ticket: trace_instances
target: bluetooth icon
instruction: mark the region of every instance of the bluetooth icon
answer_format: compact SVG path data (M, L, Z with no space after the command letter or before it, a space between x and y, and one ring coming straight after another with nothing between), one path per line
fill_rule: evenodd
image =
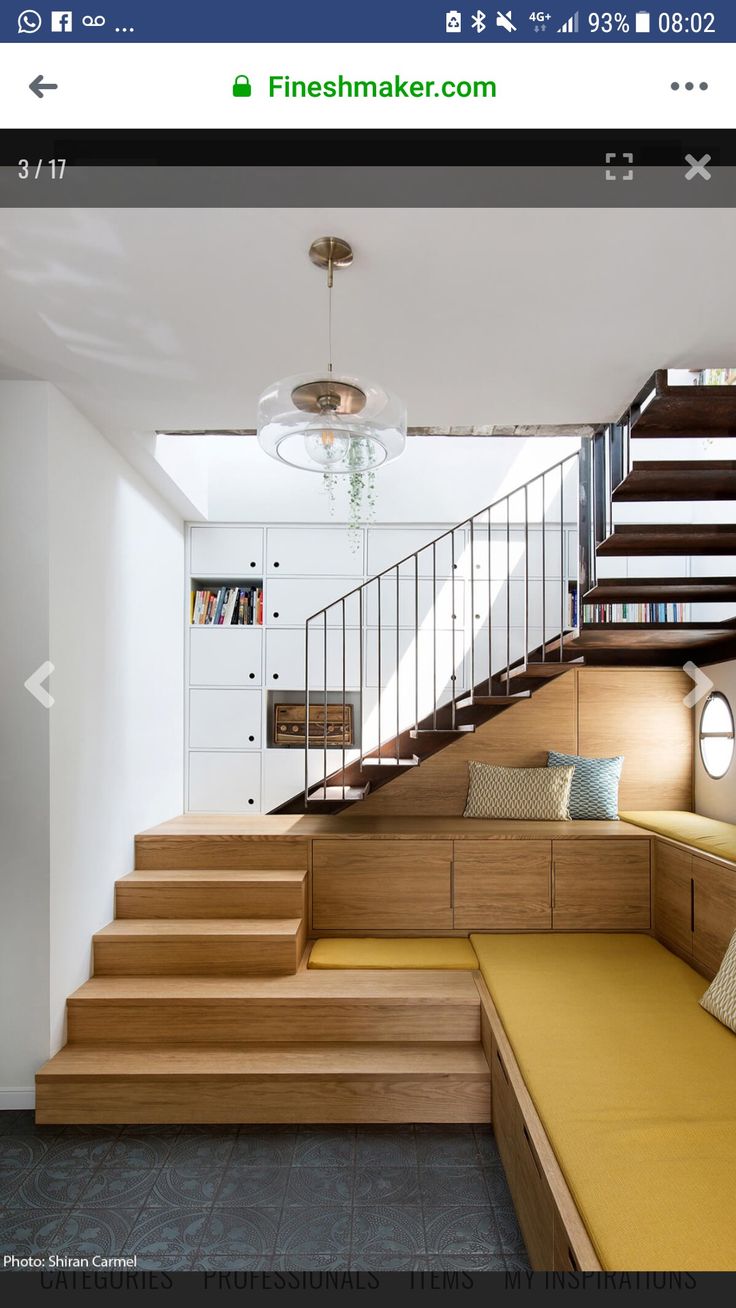
M480 34L485 30L486 25L485 20L486 16L484 12L479 9L472 17L471 20L472 27Z

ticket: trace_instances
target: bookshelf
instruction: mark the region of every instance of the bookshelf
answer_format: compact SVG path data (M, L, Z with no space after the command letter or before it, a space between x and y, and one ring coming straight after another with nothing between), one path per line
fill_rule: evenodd
M263 580L259 578L190 578L190 625L209 627L243 627L262 626L264 621L264 593Z

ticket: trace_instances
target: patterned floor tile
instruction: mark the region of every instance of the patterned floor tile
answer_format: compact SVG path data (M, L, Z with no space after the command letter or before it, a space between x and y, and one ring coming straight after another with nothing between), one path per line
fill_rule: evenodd
M353 1198L354 1178L354 1167L321 1167L300 1166L294 1167L289 1171L284 1203L292 1205L319 1204L350 1204Z
M216 1208L211 1212L206 1229L200 1243L200 1256L227 1258L231 1256L263 1256L272 1254L275 1248L281 1208L251 1205L238 1208Z
M506 1270L506 1260L501 1252L478 1255L466 1254L461 1256L432 1254L428 1255L430 1269L451 1272L501 1272Z
M57 1233L64 1219L62 1214L57 1210L50 1210L45 1212L25 1210L21 1212L6 1212L0 1221L0 1250L3 1255L16 1255L20 1257L31 1255L46 1255L50 1249L58 1247Z
M268 1127L264 1128L242 1129L235 1142L230 1161L242 1165L252 1165L289 1166L293 1158L297 1136L295 1127Z
M513 1206L510 1205L494 1207L494 1214L498 1228L501 1244L506 1254L514 1254L526 1259L526 1250Z
M453 1206L452 1208L424 1206L424 1217L427 1249L429 1253L455 1255L471 1254L482 1255L493 1251L500 1252L501 1242L490 1204Z
M42 1162L45 1169L52 1170L58 1175L71 1175L83 1169L89 1172L98 1166L105 1160L113 1145L113 1140L108 1135L88 1138L76 1136L59 1136L44 1154Z
M416 1206L421 1202L421 1196L418 1172L416 1166L396 1167L378 1167L369 1165L356 1169L354 1199L355 1205L376 1204L408 1204Z
M276 1253L271 1262L271 1269L276 1271L300 1273L305 1272L347 1272L349 1268L349 1259L348 1250L335 1253L306 1253L302 1252Z
M206 1227L209 1214L208 1208L175 1212L169 1209L154 1209L148 1205L136 1218L125 1242L123 1251L127 1256L131 1254L149 1259L164 1258L193 1258L198 1253Z
M200 1254L196 1256L191 1266L191 1270L198 1272L221 1272L225 1274L235 1271L262 1272L270 1271L272 1264L272 1255L232 1255L225 1257L203 1254L200 1250Z
M417 1157L414 1127L359 1126L357 1134L356 1143L356 1162L358 1169L367 1166L409 1166L416 1165Z
M83 1167L72 1168L63 1164L56 1167L42 1163L25 1174L14 1193L7 1198L8 1205L14 1209L25 1208L42 1210L54 1208L61 1212L73 1206L81 1197L90 1181L90 1170Z
M350 1261L350 1271L399 1272L408 1272L429 1271L429 1264L427 1254L422 1252L414 1254L398 1254L393 1252L369 1250L362 1253L352 1253Z
M312 1206L290 1206L283 1207L276 1240L276 1252L290 1255L313 1254L341 1254L347 1261L350 1245L351 1221L351 1208L347 1205L320 1206L316 1209Z
M214 1199L215 1206L244 1206L252 1203L260 1207L281 1206L284 1200L290 1168L281 1166L245 1165L231 1162L226 1169Z
M306 1127L299 1127L292 1163L296 1166L349 1166L354 1162L356 1133L355 1128L345 1127L339 1129L324 1127Z
M512 1201L505 1173L502 1168L492 1167L485 1167L483 1173L491 1202L495 1207L512 1208Z
M54 1142L54 1136L47 1140L30 1135L19 1136L9 1134L0 1138L0 1178L18 1178L42 1160L48 1153Z
M427 1125L421 1124L416 1127L417 1154L421 1165L440 1166L473 1166L478 1164L478 1148L472 1126L444 1125Z
M423 1204L427 1206L452 1206L456 1205L487 1204L489 1200L485 1177L480 1166L460 1166L449 1164L445 1166L424 1165L419 1168L419 1180Z
M183 1171L176 1167L165 1167L154 1177L154 1181L146 1200L146 1205L158 1208L180 1209L187 1208L210 1208L219 1191L224 1173L224 1168L221 1163L211 1169L202 1166L197 1172L193 1166L185 1167Z
M118 1256L123 1254L127 1240L136 1223L139 1210L138 1205L127 1209L120 1207L86 1209L81 1206L65 1216L57 1234L57 1243L74 1256L89 1255Z
M352 1255L363 1257L377 1251L406 1256L425 1253L425 1241L421 1206L389 1204L376 1204L354 1208L352 1243Z
M206 1168L223 1170L230 1158L237 1140L236 1135L209 1135L198 1134L181 1134L172 1142L172 1146L165 1159L165 1165L170 1168L174 1168L182 1174L187 1173L191 1175L200 1173Z
M79 1200L80 1206L86 1209L99 1208L113 1208L119 1204L126 1207L141 1206L145 1203L159 1174L156 1170L145 1170L105 1161L87 1181L86 1186Z
M178 1132L162 1135L158 1129L146 1134L128 1134L124 1132L113 1144L105 1160L106 1164L117 1164L129 1170L136 1168L149 1171L166 1165L178 1138Z
M483 1166L502 1166L497 1143L491 1127L475 1125L474 1132L476 1143Z

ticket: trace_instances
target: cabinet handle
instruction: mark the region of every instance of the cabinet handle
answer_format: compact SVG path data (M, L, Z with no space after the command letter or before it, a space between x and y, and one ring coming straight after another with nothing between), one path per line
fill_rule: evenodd
M454 915L455 899L455 862L453 858L450 862L450 880L451 902L451 906Z
M690 882L690 928L692 934L695 930L695 885L694 878L691 877Z
M551 866L551 906L554 911L556 899L556 866L553 859Z
M502 1058L498 1049L496 1049L496 1056L501 1069L502 1074L507 1084L509 1084L509 1080L507 1072Z
M571 1248L568 1243L567 1249L568 1261L569 1261L571 1270L578 1271L579 1269L576 1259Z
M523 1134L525 1138L536 1169L541 1179L541 1169L526 1126L527 1125L523 1124Z

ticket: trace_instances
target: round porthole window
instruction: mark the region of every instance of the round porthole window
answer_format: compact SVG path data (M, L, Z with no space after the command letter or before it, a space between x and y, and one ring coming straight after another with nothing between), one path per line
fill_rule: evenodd
M729 702L721 692L714 691L707 698L700 719L699 743L701 758L706 771L711 778L720 779L725 775L731 764L734 753L734 718Z

